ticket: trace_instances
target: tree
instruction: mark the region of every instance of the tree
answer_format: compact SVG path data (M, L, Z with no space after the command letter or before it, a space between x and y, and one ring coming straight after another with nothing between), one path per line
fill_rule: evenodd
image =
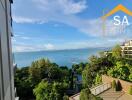
M104 100L102 98L98 97L94 96L96 95L91 94L90 90L87 88L85 89L83 89L80 94L80 100Z
M85 89L83 89L80 94L80 100L90 100L90 95L91 93L89 89L87 88Z
M15 87L18 87L16 89L18 90L16 91L18 96L19 96L21 100L25 100L25 98L28 99L28 98L32 98L33 96L32 88L33 90L29 77L29 70L28 72L29 68L30 67L24 67L20 69L17 68L16 70L15 77Z
M48 73L50 66L51 68L51 62L47 59L43 59L42 57L42 59L32 62L32 63L29 69L30 79L33 85L34 86L38 84L40 82L41 82L42 79L47 78L48 78Z
M61 78L61 74L60 76L61 72L60 69L57 67L59 66L57 66L53 64L53 65L50 66L48 72L48 77L52 80L62 79Z
M49 82L43 81L39 83L37 87L33 90L35 97L36 95L36 100L48 100L51 94L49 96L49 93L51 93L51 88L52 90L51 84L47 83Z
M41 81L36 87L33 91L35 96L36 96L36 100L62 100L63 98L64 92L67 87L64 86L63 83L56 82L50 83L49 83L46 81Z
M98 58L97 56L92 55L89 59L90 63L96 63L96 62Z
M41 80L42 78L42 74L41 76L42 70L37 66L39 66L38 61L34 61L36 62L32 62L31 67L29 69L30 79L32 82L32 86L34 86L38 84Z
M101 83L102 83L102 78L101 75L100 77L98 73L95 80L95 84L97 85Z
M69 100L69 97L65 94L64 93L63 100Z
M129 79L132 83L132 72L129 76Z
M92 82L93 82L91 70L88 65L84 70L82 74L82 78L83 86L86 88L88 88L92 86Z
M82 74L83 68L84 70L85 64L84 63L80 63L78 64L74 64L72 65L72 69L78 74Z
M130 67L126 64L123 64L125 63L121 61L117 61L116 63L116 67L115 65L113 69L112 67L109 71L108 69L108 75L112 76L113 77L119 78L124 80L128 80L129 78L129 76L130 72L128 67Z
M112 50L112 56L114 56L116 58L121 58L121 50L122 50L120 46L121 45L116 45Z

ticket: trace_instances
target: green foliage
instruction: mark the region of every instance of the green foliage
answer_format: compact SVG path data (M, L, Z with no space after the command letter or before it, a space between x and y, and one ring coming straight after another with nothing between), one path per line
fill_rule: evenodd
M21 98L19 99L25 100L25 98L26 96L26 99L32 97L33 95L32 88L33 90L30 79L29 78L29 70L28 72L29 68L30 67L24 67L20 69L17 68L16 70L15 77L15 87L17 87L17 95Z
M41 79L47 78L47 76L49 69L51 65L50 61L47 59L42 59L32 62L31 67L29 69L30 78L34 87L36 85L40 82L41 82Z
M112 56L111 58L111 55L107 55L109 56L103 56L99 57L95 56L91 56L89 59L89 62L84 69L82 74L83 84L84 87L91 87L93 83L94 84L98 84L101 83L101 79L98 75L97 77L97 72L99 75L106 74L107 74L107 71L111 68L112 68L114 64L114 60Z
M89 89L87 88L85 89L83 89L80 94L80 100L90 100L90 97L91 93Z
M96 77L95 81L95 85L97 85L101 83L102 83L102 79L101 75L97 74Z
M116 81L114 79L112 82L112 86L113 90L117 91L116 90Z
M110 69L109 71L108 69L108 73L107 71L108 75L109 75L113 77L114 77L125 80L129 80L129 76L130 72L129 67L131 67L127 64L123 64L125 63L121 61L117 61L116 66L115 67ZM130 75L130 77L131 77L131 76Z
M96 100L102 100L104 99L100 97L96 97Z
M80 94L80 100L104 100L102 98L94 96L95 95L91 94L90 90L87 88L85 89L83 89Z
M52 85L48 84L48 82L43 82L39 83L39 85L34 89L34 93L36 97L36 100L45 100L49 97L48 96L47 92L50 92L51 88L51 86Z
M25 100L25 98L30 98L28 99L34 98L33 93L33 89L35 88L36 90L37 91L42 89L39 88L47 88L52 90L50 97L54 97L54 95L62 100L63 96L64 90L67 90L69 88L70 82L69 84L70 78L70 72L68 68L66 67L60 67L56 64L55 63L51 63L49 60L45 59L40 59L40 60L32 62L32 65L29 67L27 67L19 69L16 70L15 79L15 87L17 87L17 93L21 100ZM47 81L44 83L40 83L43 80ZM41 92L39 91L39 92L35 92L35 93L39 93ZM38 86L37 90L36 88L35 87ZM44 89L46 90L44 91L50 91L48 90ZM57 90L62 90L61 92ZM48 100L50 100L49 98ZM38 85L39 84L39 87ZM59 89L60 88L62 89ZM56 94L57 93L59 94ZM37 94L35 96L37 95L38 96Z
M50 66L48 70L48 76L52 81L54 79L55 80L59 79L61 75L61 71L59 67L57 67L59 66L54 64Z
M60 100L64 99L62 98L64 93L64 91L66 87L63 87L65 86L61 83L56 82L50 83L49 83L46 81L42 81L37 85L39 86L35 86L37 87L33 90L35 97L36 95L36 100Z
M128 91L131 96L132 94L132 86L130 86L129 91Z
M118 59L119 58L121 58L121 49L120 45L116 45L112 50L112 56Z
M33 86L37 85L40 81L41 82L42 79L46 79L50 81L62 81L66 79L68 79L69 71L68 69L60 68L59 67L56 63L51 63L49 60L45 59L40 59L40 60L32 62L32 64L30 68L29 69L30 79L32 83Z
M41 81L42 78L42 74L41 76L42 73L42 71L38 66L38 62L36 60L35 63L34 61L29 69L30 78L34 87L36 85Z
M121 91L122 90L122 86L119 80L118 80L116 84L116 91Z
M83 72L82 75L83 86L86 88L93 86L92 85L93 80L92 77L91 71L89 67L87 66Z
M72 65L72 69L78 74L82 74L83 69L85 68L85 64L83 63L79 63L81 64L74 64Z
M66 93L63 97L63 100L69 100L69 96L66 95Z
M129 79L132 83L132 72L129 76Z
M93 55L89 58L90 63L95 63L97 61L98 57Z
M82 74L82 82L83 88L88 88L92 86L94 84L98 84L102 82L101 77L99 77L103 74L107 74L113 77L119 78L124 80L131 81L132 83L132 60L123 58L121 56L121 49L119 45L116 45L112 50L112 54L111 52L106 55L108 56L103 55L103 53L100 53L100 56L91 56L89 59L88 63L86 63L74 64L70 70L65 66L59 67L56 63L52 63L47 59L41 59L32 63L30 67L23 68L21 69L17 69L15 76L15 85L17 88L17 93L20 98L26 97L28 98L33 97L33 91L35 95L37 100L68 100L68 96L64 95L66 89L74 89L75 85L76 74ZM102 98L92 95L88 89L85 89L81 91L81 93L80 100L102 100ZM112 86L114 90L121 90L119 83L118 81L116 86L116 84L115 79L112 83ZM86 99L88 98L93 98L91 99ZM35 89L34 90L34 91L31 90ZM46 81L41 81L44 80Z

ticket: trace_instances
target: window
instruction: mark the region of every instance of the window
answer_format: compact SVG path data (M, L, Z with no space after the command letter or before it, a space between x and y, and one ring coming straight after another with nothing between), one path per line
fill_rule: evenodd
M9 0L11 4L12 2L13 4L13 0Z

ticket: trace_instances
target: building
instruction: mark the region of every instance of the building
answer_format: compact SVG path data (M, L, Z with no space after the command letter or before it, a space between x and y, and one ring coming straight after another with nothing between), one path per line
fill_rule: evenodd
M122 55L123 57L132 58L132 40L125 42L121 45L122 51Z
M0 100L15 100L14 85L14 81L13 60L11 45L12 29L12 24L11 7L11 3L13 3L13 1L11 0L0 0Z

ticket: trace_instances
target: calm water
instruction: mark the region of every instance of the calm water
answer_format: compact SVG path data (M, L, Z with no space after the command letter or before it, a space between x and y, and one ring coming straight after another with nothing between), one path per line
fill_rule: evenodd
M84 62L88 61L88 57L94 54L96 54L100 51L109 49L107 47L107 49L105 48L90 48L88 49L83 49L69 50L65 50L51 51L47 51L31 52L20 52L14 53L15 61L17 63L18 67L23 67L31 65L31 62L37 60L41 58L47 58L51 61L57 63L57 64L62 66L67 65L65 66L71 67L73 63L74 64L77 63Z

